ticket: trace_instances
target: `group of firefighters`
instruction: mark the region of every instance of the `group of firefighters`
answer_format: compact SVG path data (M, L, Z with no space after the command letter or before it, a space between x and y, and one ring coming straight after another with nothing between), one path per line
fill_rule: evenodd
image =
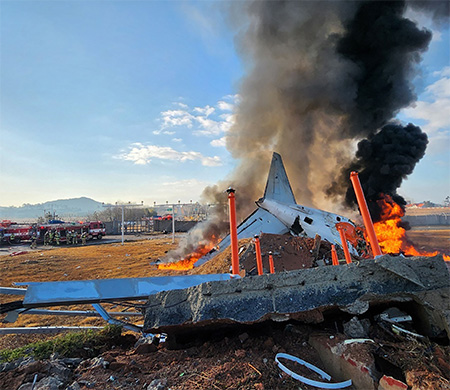
M67 245L78 245L80 238L82 245L86 245L87 237L88 239L88 234L85 230L80 233L74 230L67 230L65 236ZM61 233L57 230L47 230L44 235L44 246L53 245L60 245L61 237ZM31 248L36 248L37 244L37 235L34 231L31 237Z

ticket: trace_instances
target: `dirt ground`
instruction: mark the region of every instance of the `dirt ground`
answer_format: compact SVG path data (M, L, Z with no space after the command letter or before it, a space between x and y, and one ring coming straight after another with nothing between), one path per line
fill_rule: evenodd
M312 326L299 324L267 323L256 326L219 331L215 334L193 335L179 350L172 350L163 344L149 353L142 353L128 346L123 348L118 347L104 351L102 356L110 363L108 369L98 367L94 369L81 366L74 370L74 378L85 388L103 389L144 388L156 378L166 382L166 388L179 389L314 389L290 378L277 367L273 357L280 351L298 356L325 370L317 354L307 342L310 333L320 331L335 334L342 331L335 322ZM52 281L157 276L202 273L228 273L230 266L230 254L227 250L212 261L190 271L160 270L152 263L178 245L171 242L171 237L129 242L82 247L68 248L63 247L44 251L39 250L15 256L0 256L0 287L12 287L14 282L35 281ZM104 326L103 320L93 318L54 316L21 315L14 324L1 323L0 327L73 325L88 326ZM450 230L409 231L408 236L427 251L441 250L450 255L448 243ZM0 349L17 347L33 341L50 337L43 335L0 335ZM0 377L2 383L25 383L31 374L17 372ZM434 363L439 377L448 381L444 363L450 361L449 348L444 347L443 368ZM249 273L255 267L251 256L247 256L245 267ZM93 310L87 304L60 309L74 309ZM2 304L19 297L0 295ZM301 374L302 367L296 365L295 370ZM289 250L295 251L295 245L289 244ZM117 311L120 309L104 305L108 309ZM248 245L251 240L246 240L240 246ZM291 268L284 263L282 269Z

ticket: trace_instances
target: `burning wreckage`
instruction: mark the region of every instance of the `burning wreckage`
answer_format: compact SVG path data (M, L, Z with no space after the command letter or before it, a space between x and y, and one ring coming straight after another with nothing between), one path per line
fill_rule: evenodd
M258 209L236 227L233 190L229 189L230 217L230 233L213 250L189 266L197 266L214 261L221 256L231 257L231 273L221 274L189 275L143 278L30 283L17 283L29 288L0 288L0 293L24 295L23 300L0 305L1 313L8 312L7 321L13 322L21 312L49 314L55 310L35 310L44 307L90 303L104 320L162 341L169 335L168 341L174 345L194 333L221 329L236 325L261 323L268 320L277 322L292 320L312 324L322 323L341 316L349 316L358 324L358 317L383 319L389 331L414 339L427 337L444 340L450 339L450 281L449 268L441 255L404 257L403 255L382 254L359 182L357 174L351 174L365 226L365 230L343 216L297 205L280 156L274 152L263 199L256 201ZM139 326L116 319L102 307L103 302L145 301L135 305L143 311L145 325ZM27 331L15 328L9 330L18 333ZM356 333L354 337L361 337L367 333ZM255 256L258 275L255 275ZM288 245L295 249L287 250Z

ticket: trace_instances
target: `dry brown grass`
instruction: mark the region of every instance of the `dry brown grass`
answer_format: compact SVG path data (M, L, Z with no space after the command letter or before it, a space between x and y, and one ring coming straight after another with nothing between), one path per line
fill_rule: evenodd
M217 256L214 261L188 271L164 270L159 270L156 265L149 265L159 258L163 258L168 251L177 247L178 242L172 243L170 238L162 238L141 241L127 242L123 245L117 243L68 248L59 248L42 251L36 251L16 256L0 256L0 286L7 287L13 286L14 282L53 281L122 278L198 274L224 273L228 272L231 263L229 250ZM0 327L49 326L102 326L106 323L101 319L93 317L43 316L21 314L16 322L12 324L1 323ZM48 336L29 335L11 336L0 336L0 349L13 344L21 344L48 337ZM74 305L67 307L55 307L51 309L72 310L93 310L91 305ZM0 299L2 303L21 299L17 296L0 295ZM120 311L120 308L114 308L106 303L105 308L112 311ZM0 320L4 319L4 314Z

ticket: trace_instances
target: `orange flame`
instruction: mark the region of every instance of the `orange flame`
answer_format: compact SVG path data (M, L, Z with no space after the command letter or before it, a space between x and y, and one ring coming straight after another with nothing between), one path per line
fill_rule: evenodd
M195 251L189 254L183 259L179 261L175 262L159 264L158 269L172 270L176 270L180 271L189 270L193 268L195 263L202 257L208 253L212 249L213 249L217 241L217 239L213 236L210 242L204 243L199 243Z
M438 251L432 252L420 251L415 248L412 242L408 240L405 233L406 231L401 225L401 219L405 214L402 208L388 195L384 195L383 199L376 201L382 210L381 221L374 224L375 231L379 242L380 247L384 253L391 253L393 254L402 253L406 255L417 256L434 256L440 253ZM450 261L450 256L443 254L444 260Z

